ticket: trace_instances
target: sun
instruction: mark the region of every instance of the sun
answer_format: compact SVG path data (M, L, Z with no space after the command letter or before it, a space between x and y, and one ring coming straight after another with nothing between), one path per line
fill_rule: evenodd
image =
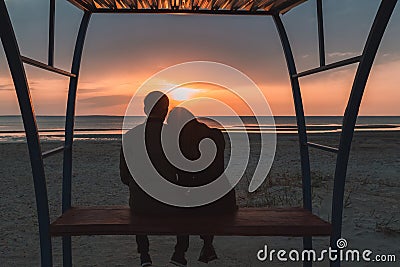
M198 89L186 87L180 87L173 89L170 93L171 98L177 101L185 101L191 99L197 94L201 93L203 91L202 89Z

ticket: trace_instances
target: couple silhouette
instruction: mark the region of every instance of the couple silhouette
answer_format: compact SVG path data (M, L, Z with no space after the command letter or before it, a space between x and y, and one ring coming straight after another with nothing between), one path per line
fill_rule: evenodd
M139 184L146 183L151 185L157 175L176 185L186 187L197 187L209 184L214 181L224 173L224 159L225 141L222 132L218 129L209 127L205 124L198 121L190 111L182 107L175 107L168 114L169 104L169 99L163 92L153 91L144 98L144 111L147 117L145 123L139 125L130 130L124 135L124 139L129 141L128 145L124 144L120 158L120 174L122 182L129 187L130 191L129 205L134 215L157 215L157 220L162 220L162 216L175 216L208 215L226 213L234 213L237 209L234 189L214 202L199 207L179 207L163 203L147 193ZM211 139L215 146L216 150L210 164L201 170L177 167L170 161L179 162L180 153L188 160L193 162L201 158L204 151L199 151L200 142L205 139ZM187 266L185 255L189 246L189 235L178 235L174 252L169 263L179 266ZM152 266L152 261L149 252L149 241L147 235L136 235L137 250L140 255L141 266ZM200 236L204 243L198 260L205 263L217 259L217 255L213 246L213 235L208 235ZM163 188L158 185L154 184L154 190L162 193ZM127 161L125 157L128 153L131 160ZM168 115L167 124L163 123ZM158 175L149 170L154 169ZM177 195L172 197L181 198Z

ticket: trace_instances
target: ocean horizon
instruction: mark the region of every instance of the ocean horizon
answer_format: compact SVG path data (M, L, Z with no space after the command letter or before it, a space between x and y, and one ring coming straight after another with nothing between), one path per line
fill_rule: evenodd
M83 140L104 139L116 139L121 138L121 134L133 127L144 122L145 116L133 116L129 117L129 122L123 130L123 124L124 116L100 115L83 115L75 117L75 138ZM271 124L259 124L254 116L240 116L242 124L238 125L236 120L229 116L213 116L208 118L198 117L201 122L205 123L211 127L216 127L228 132L249 133L262 133L293 134L297 134L296 116L274 116L275 125ZM358 116L355 132L366 131L400 131L400 116ZM53 116L42 115L37 117L37 123L40 135L42 141L62 141L64 137L64 132L65 116ZM0 117L0 142L4 143L25 142L25 135L21 116L17 115L5 115ZM343 116L306 116L307 128L307 134L338 133L341 131L341 127ZM217 121L224 126L222 127L211 120ZM264 121L263 117L259 117L259 121Z

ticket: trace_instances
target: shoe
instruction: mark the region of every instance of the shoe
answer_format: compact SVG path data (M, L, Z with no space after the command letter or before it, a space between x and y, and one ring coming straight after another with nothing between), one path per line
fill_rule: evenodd
M214 260L218 259L217 255L213 246L214 245L209 245L207 246L203 246L201 250L200 255L198 259L198 261L205 263L207 263Z
M170 263L176 265L176 266L185 267L187 266L187 261L184 253L180 253L174 252L174 253L171 258Z
M140 254L141 267L145 267L152 266L152 262L149 254L147 253L143 253L145 254Z

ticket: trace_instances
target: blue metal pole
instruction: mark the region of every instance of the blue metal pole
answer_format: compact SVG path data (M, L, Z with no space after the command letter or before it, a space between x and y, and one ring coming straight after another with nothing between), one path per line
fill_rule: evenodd
M50 66L54 66L54 41L55 35L54 37L55 29L55 0L50 0L49 22L49 31L48 50L48 65Z
M287 34L279 14L272 15L279 35L286 60L291 83L298 129L299 140L301 161L302 177L303 201L303 207L312 212L311 183L310 165L307 141L306 125L300 87L298 79L295 75L297 74L296 66L290 44ZM303 245L305 249L312 249L312 237L303 237ZM304 266L311 266L312 262L304 262Z
M322 0L317 0L316 5L317 3L317 11L318 31L319 47L319 51L320 67L325 66L325 41L324 32L323 13L323 7Z
M337 249L337 240L341 238L342 228L343 203L346 177L349 155L355 126L362 98L367 81L377 52L388 23L398 0L382 0L364 48L359 66L358 67L347 106L345 112L343 120L342 131L340 139L339 150L337 158L334 181L333 197L332 202L332 226L331 247ZM340 260L331 262L331 267L340 267Z
M37 209L38 217L41 257L41 266L52 266L52 246L50 232L50 224L48 199L44 168L38 131L35 113L32 105L32 101L26 76L18 45L12 25L4 0L0 0L0 35L14 84L23 121L28 146L31 165L34 185Z
M76 75L76 77L71 77L69 87L66 116L65 133L65 145L63 167L63 178L62 201L62 209L63 213L68 210L71 206L72 159L72 149L74 132L75 110L76 98L80 67L84 44L85 38L91 15L91 12L85 12L82 18L76 42L72 64L71 73ZM72 260L71 237L63 237L63 266L72 266Z

